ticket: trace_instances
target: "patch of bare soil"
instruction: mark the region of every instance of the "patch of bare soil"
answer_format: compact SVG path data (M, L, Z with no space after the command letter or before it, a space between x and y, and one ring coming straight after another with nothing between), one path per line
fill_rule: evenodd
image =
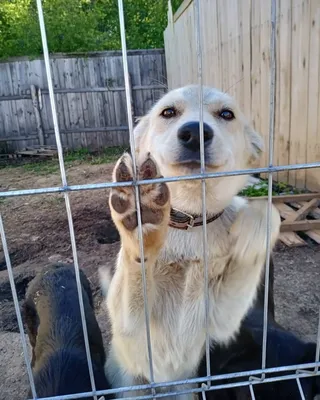
M0 203L0 211L3 217L19 301L22 302L28 282L48 263L58 261L73 262L67 215L63 195L54 194L9 198ZM290 249L278 244L275 254L275 279L276 313L279 322L296 334L307 340L314 340L316 336L320 301L320 246L312 246ZM70 193L71 206L80 267L84 270L92 285L98 321L107 344L108 325L103 308L102 299L98 279L98 268L107 265L114 265L114 261L119 248L119 236L111 220L108 205L108 190L93 190ZM14 399L21 400L26 398L27 382L26 373L7 271L2 248L0 246L0 400ZM57 172L46 175L39 175L19 167L10 169L0 169L0 190L59 186L61 182ZM113 165L96 165L82 164L68 169L68 177L70 184L106 182L110 179Z

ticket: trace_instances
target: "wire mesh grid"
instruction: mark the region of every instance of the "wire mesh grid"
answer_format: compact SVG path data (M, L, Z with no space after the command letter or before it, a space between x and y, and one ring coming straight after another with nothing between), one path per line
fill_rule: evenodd
M107 182L96 184L68 185L65 168L55 102L53 85L42 4L42 0L36 0L39 20L47 80L62 182L62 186L37 189L15 190L0 192L0 197L8 197L55 193L64 193L75 270L84 338L90 379L92 388L91 392L60 396L42 398L47 400L60 399L79 399L91 396L97 399L108 393L116 395L133 390L142 390L151 389L151 394L125 398L130 399L141 399L159 398L190 393L197 393L206 399L206 391L226 388L248 386L253 400L255 399L254 385L287 380L295 380L302 400L305 398L301 384L300 379L320 374L319 368L320 342L320 317L319 321L315 359L313 363L293 365L271 368L266 368L266 356L268 309L269 268L270 264L270 219L272 203L272 174L276 172L315 168L320 168L320 162L277 166L273 166L273 152L275 112L276 36L276 0L271 0L271 31L270 44L271 54L270 65L271 69L270 86L270 119L268 167L213 173L205 173L203 118L203 106L202 97L203 93L201 25L200 13L201 0L194 0L195 14L195 36L197 47L198 80L199 88L199 115L201 170L199 174L183 176L152 179L147 181L139 181L135 175L132 182L123 182L119 183ZM96 390L89 345L81 287L79 266L69 193L74 191L93 190L125 186L133 186L135 190L138 222L138 229L142 267L144 306L146 325L146 333L151 383L146 385L133 386L101 391ZM204 220L203 229L203 248L206 324L206 364L207 372L206 376L192 379L168 382L154 382L153 366L146 284L140 203L139 186L144 184L181 181L191 179L202 180L202 207ZM249 175L255 173L268 173L268 207L267 242L267 258L266 263L262 355L261 369L212 376L210 369L210 347L208 331L208 272L206 218L206 180L224 176ZM28 345L25 338L23 326L3 222L0 213L0 232L21 338L23 352L33 399L38 399L27 349ZM118 5L125 84L131 152L133 159L134 172L136 172L135 146L132 115L130 111L131 97L128 67L123 0L118 0ZM181 386L186 384L198 384L198 387L187 390L176 390ZM219 383L235 378L243 380L235 382ZM157 393L157 388L166 388L166 393ZM268 376L274 373L286 373L281 376Z

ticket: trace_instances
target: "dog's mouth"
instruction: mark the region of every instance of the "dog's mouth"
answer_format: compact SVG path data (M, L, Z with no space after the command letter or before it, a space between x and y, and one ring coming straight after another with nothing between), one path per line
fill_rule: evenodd
M193 171L196 170L200 170L201 166L201 156L200 151L198 152L182 152L173 164L177 167L182 167ZM211 169L217 167L214 163L212 158L211 155L207 154L207 152L205 152L204 159L205 165L206 167Z

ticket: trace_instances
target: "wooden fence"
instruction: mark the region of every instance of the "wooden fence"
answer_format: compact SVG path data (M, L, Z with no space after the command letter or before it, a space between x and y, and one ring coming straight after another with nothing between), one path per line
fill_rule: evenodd
M265 137L266 151L259 166L266 166L268 155L270 73L270 30L271 0L201 0L201 33L203 52L203 69L204 83L221 89L235 96L247 117L251 119L255 127ZM277 4L276 93L276 119L274 165L281 165L320 161L320 0L278 0ZM191 83L197 83L196 38L194 28L195 10L193 0L185 0L175 15L168 14L168 24L165 34L165 45L168 85L169 89ZM277 179L299 187L320 189L320 169L280 172Z
M124 145L128 143L128 129L122 58L121 51L100 53L59 55L52 55L51 64L58 118L63 145L70 149L85 147L93 149L109 146ZM55 141L45 68L43 59L31 60L21 58L0 63L0 153L5 153L36 145L55 145ZM156 50L137 50L128 52L128 61L133 101L132 112L135 116L142 116L167 89L164 49Z

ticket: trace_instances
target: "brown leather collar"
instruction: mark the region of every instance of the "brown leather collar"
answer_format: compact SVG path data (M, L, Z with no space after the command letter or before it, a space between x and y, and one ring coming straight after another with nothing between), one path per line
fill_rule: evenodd
M171 208L169 226L176 229L184 230L188 230L192 228L193 227L202 226L203 224L203 220L202 216L194 216L177 209L173 208ZM207 217L206 223L208 224L214 221L220 217L223 214L224 210L221 211L221 212L210 217L209 218Z

